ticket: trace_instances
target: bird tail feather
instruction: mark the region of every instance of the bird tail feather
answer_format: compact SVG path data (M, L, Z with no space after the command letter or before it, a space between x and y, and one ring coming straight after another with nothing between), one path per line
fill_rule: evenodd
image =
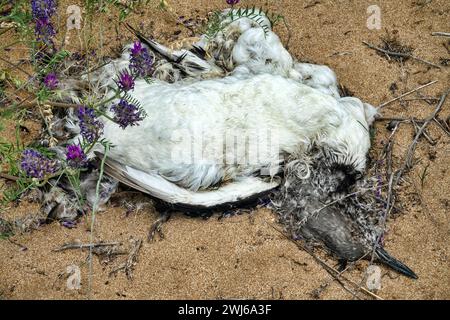
M266 195L279 185L280 181L276 180L266 182L259 178L255 177L242 177L242 179L226 184L217 189L194 192L181 187L165 179L156 172L144 172L122 164L108 157L105 161L105 173L128 186L157 198L176 207L183 208L190 210L209 210L223 208L233 208L257 199ZM95 152L98 158L102 159L104 155L99 152Z

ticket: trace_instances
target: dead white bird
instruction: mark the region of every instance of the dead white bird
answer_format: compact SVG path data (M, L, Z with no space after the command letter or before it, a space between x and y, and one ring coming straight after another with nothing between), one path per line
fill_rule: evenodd
M198 55L186 51L172 52L156 42L139 37L154 50L176 64L186 75L185 79L173 83L157 80L150 84L143 80L137 80L131 95L140 102L147 115L140 125L123 130L115 123L105 121L104 138L114 144L107 157L107 173L120 181L166 202L188 207L213 207L239 202L271 190L279 185L279 180L273 178L279 172L286 156L294 155L301 161L306 161L307 151L313 146L324 147L332 161L341 164L350 165L360 172L364 172L367 152L370 146L369 127L376 113L376 109L354 97L339 98L335 74L328 67L296 63L283 46L277 35L270 30L265 31L251 19L241 18L228 25L217 37L236 38L234 46L230 45L234 69L228 76L220 77L214 62L200 59ZM122 57L106 66L92 78L109 97L113 94L114 74L128 67L129 54L126 50ZM209 45L204 38L197 46L207 51ZM95 151L100 154L103 150L100 145Z

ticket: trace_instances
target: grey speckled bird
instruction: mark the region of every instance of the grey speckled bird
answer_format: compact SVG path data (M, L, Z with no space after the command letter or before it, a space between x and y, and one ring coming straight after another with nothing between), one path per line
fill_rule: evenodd
M304 162L296 160L290 163L286 168L285 180L279 193L274 196L273 202L283 224L295 239L301 238L310 244L323 244L330 253L338 258L342 264L362 258L370 259L373 251L376 259L382 263L411 278L417 278L416 274L402 263L389 255L378 241L383 230L379 226L380 216L383 211L383 204L376 199L374 184L368 179L361 179L351 166L339 165L332 162L320 151L316 151L312 157Z

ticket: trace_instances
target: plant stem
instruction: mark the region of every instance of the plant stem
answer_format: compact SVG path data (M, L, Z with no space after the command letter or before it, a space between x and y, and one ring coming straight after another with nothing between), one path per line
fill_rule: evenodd
M107 153L109 149L109 145L107 143L104 147L104 155L101 162L100 168L100 172L96 187L96 194L92 210L91 224L90 229L90 243L93 243L94 233L94 229L96 213L97 208L99 199L100 187L101 181L103 177L104 171L104 167L105 161L107 157ZM89 248L89 273L88 290L88 294L90 300L91 298L92 290L92 267L93 269L92 260L92 245Z

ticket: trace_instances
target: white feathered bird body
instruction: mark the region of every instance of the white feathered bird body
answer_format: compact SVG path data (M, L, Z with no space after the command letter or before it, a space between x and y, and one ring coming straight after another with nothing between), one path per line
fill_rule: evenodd
M282 161L284 156L293 154L302 155L313 145L325 147L343 163L354 165L357 170L364 171L365 159L370 143L367 132L369 126L366 120L363 104L356 98L335 98L291 79L269 74L237 74L228 77L191 83L168 84L162 81L150 84L145 81L138 81L131 95L140 101L147 116L139 125L122 130L116 123L105 121L104 137L115 145L108 154L112 158L142 171L155 171L169 180L192 190L204 189L223 181L232 180L240 176L248 176L263 169L272 170Z

